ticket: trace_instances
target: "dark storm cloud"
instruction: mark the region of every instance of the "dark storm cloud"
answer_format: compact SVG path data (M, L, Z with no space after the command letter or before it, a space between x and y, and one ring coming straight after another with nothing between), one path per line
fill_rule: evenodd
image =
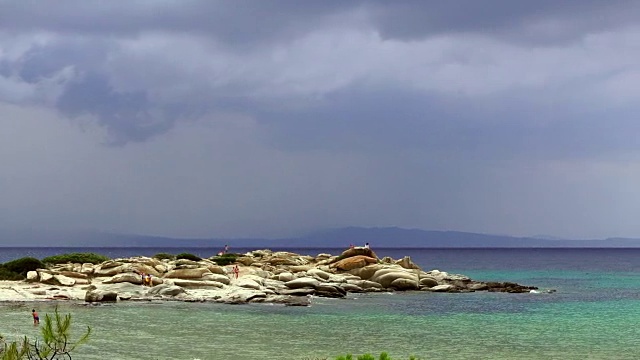
M165 114L159 111L154 113L144 92L116 92L109 84L107 79L100 75L94 74L88 74L83 79L69 84L57 104L58 108L65 113L72 116L77 116L87 113L97 116L98 122L106 127L110 133L109 142L115 145L119 145L131 141L143 141L156 134L166 131L172 127L175 117L166 120Z
M200 81L210 69L224 72L254 58L268 60L275 48L285 49L311 32L324 33L339 25L341 29L368 29L380 34L383 40L417 41L440 35L472 35L508 39L521 45L526 42L555 43L579 39L589 32L626 25L635 18L636 2L624 0L610 1L575 0L526 2L505 0L399 1L239 1L129 1L125 6L116 2L65 1L50 6L36 1L17 2L0 0L0 31L17 34L42 31L57 36L56 40L35 45L15 62L0 61L0 72L6 76L15 73L25 82L34 84L51 77L65 68L72 68L79 77L61 86L61 94L55 105L64 113L71 116L91 114L110 132L112 143L123 144L129 141L144 141L173 127L179 119L191 118L211 110L232 110L242 112L270 126L283 147L293 146L296 140L303 146L359 146L384 143L439 147L445 145L485 144L479 139L492 138L492 118L506 119L530 112L537 105L514 99L509 106L522 105L522 109L500 113L484 110L472 97L440 92L436 89L417 90L398 82L382 85L388 88L372 90L346 82L340 89L317 92L321 100L307 102L304 94L292 94L284 101L304 104L280 113L273 111L284 99L252 94L253 87L281 85L261 83L256 74L273 72L273 68L255 66L253 73L241 74L222 84L215 84L216 78ZM225 45L193 55L189 50L169 47L161 52L142 56L142 60L129 65L125 56L116 72L121 79L136 79L139 74L176 79L153 85L132 80L123 88L107 69L124 53L118 41L139 41L132 48L145 48L144 34L154 32L197 39L197 49L207 49L211 42ZM206 65L207 57L220 55L231 57L230 63L192 71L188 78L181 72L183 64L195 59ZM469 61L464 51L458 51L456 56L439 60L453 64ZM157 96L174 84L191 89L183 93ZM518 126L505 145L520 146ZM526 122L516 122L523 125L522 137L542 130L529 131ZM162 63L163 57L179 54L172 62ZM309 63L300 72L308 71L316 65ZM338 71L343 65L337 61L334 65ZM488 145L501 142L486 140ZM520 74L504 74L517 78Z
M529 1L491 0L482 1L468 0L441 1L437 0L373 1L299 1L291 0L269 1L254 0L238 1L129 1L125 3L70 0L47 5L37 1L1 1L0 23L2 28L17 31L43 30L73 34L129 35L133 36L143 31L194 32L201 33L234 45L295 38L349 12L360 11L385 38L413 40L439 34L467 32L472 33L500 34L515 38L520 37L551 41L576 37L591 30L622 26L635 21L634 13L640 5L633 0L571 0L557 1L551 0ZM557 29L553 28L556 20L567 25ZM551 27L552 32L545 34L545 25ZM540 30L527 29L539 23Z
M18 31L44 30L75 35L80 34L95 35L134 36L145 31L188 32L199 33L233 45L255 44L260 41L277 40L281 37L288 40L299 35L306 30L315 28L324 18L351 8L356 4L336 0L306 2L287 0L274 2L255 0L233 2L212 0L208 1L183 0L173 1L128 1L125 6L117 2L97 2L77 0L70 0L47 6L37 1L14 2L10 1L1 1L0 23L2 28Z
M603 29L622 26L636 22L639 4L631 0L602 1L598 0L550 0L528 1L496 0L475 1L470 0L432 1L414 1L378 2L373 9L373 20L384 38L408 40L416 40L439 34L453 34L460 33L493 35L518 41L530 41L542 43L555 43L578 39L586 33Z

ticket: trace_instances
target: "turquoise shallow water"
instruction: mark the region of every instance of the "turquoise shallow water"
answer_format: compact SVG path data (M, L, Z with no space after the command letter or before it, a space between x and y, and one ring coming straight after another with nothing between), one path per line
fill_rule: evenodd
M463 273L479 280L513 281L558 290L552 294L504 294L480 292L465 294L410 293L376 294L355 294L344 300L314 298L312 307L303 308L268 305L231 305L191 303L120 303L113 305L97 306L63 303L60 311L73 313L77 331L89 324L94 330L93 339L76 353L75 359L298 359L331 358L346 352L359 353L388 351L394 358L405 359L412 353L426 359L640 359L640 284L635 257L640 258L640 251L605 250L577 252L563 248L545 252L518 249L493 253L451 250L412 256L420 265ZM29 312L32 304L1 304L0 309L0 333L14 337L23 334L34 336L38 330L31 325ZM37 304L41 313L51 312L54 304ZM445 260L449 267L436 263Z

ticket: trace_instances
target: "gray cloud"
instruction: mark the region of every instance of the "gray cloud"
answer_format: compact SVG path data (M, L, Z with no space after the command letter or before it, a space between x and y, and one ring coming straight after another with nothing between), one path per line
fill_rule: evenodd
M552 233L563 236L638 235L640 228L623 214L633 207L634 198L617 192L621 176L640 180L640 175L624 165L637 157L637 92L639 87L637 5L634 1L387 1L242 1L131 1L126 3L66 1L54 5L31 1L0 1L0 133L6 134L0 152L7 174L33 174L18 181L0 173L0 187L9 189L2 204L15 204L16 212L0 210L4 222L28 223L31 217L43 223L122 231L193 236L283 234L329 225L387 225L521 234ZM19 126L10 119L25 119ZM38 148L48 143L48 153Z
M529 2L502 0L479 1L463 0L451 1L415 1L379 2L373 13L373 18L383 37L393 39L416 40L439 34L450 34L463 33L471 35L483 34L518 41L541 43L556 43L579 39L586 34L635 23L637 19L633 14L638 7L637 2L626 0L613 1L581 0L558 1L548 0Z

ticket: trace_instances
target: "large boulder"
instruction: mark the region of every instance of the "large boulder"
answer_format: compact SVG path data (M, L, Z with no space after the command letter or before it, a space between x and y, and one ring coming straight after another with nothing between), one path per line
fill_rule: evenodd
M288 270L293 273L304 272L308 271L314 267L310 265L294 265L296 266L291 266L287 267Z
M360 292L364 291L361 287L354 284L346 283L341 283L340 286L343 289L348 292Z
M363 289L382 289L383 287L379 283L367 280L349 280L348 279L347 284L352 284L357 286Z
M146 264L142 263L132 263L124 266L123 267L122 271L138 273L150 274L154 277L158 277L162 276L161 272L159 272L156 268Z
M278 273L277 278L278 280L283 282L287 282L292 280L296 278L295 277L291 272L283 272L279 274Z
M356 255L351 257L345 258L334 263L330 266L338 270L347 271L355 269L362 268L368 265L377 263L377 259L364 255Z
M111 284L127 282L128 283L140 285L142 284L142 279L140 275L133 273L124 273L122 274L118 274L106 279L101 282L104 284Z
M81 267L79 272L86 274L93 274L96 266L92 263L83 263L81 266Z
M175 269L168 272L163 276L166 278L189 279L198 279L202 278L206 274L212 274L208 268L197 268L195 269Z
M323 283L325 284L320 284L315 288L316 292L314 295L324 297L341 298L345 297L347 292L341 287L335 284L331 284Z
M370 280L378 283L385 288L389 288L394 280L399 279L406 279L414 281L417 283L417 274L412 274L404 271L400 271L382 272L381 274L377 274L383 270L377 272Z
M206 273L202 276L202 280L204 280L215 281L223 284L228 285L230 284L230 280L228 276L219 274L217 273Z
M36 271L29 271L27 272L26 281L29 282L37 282L39 279L38 272Z
M95 268L93 274L96 276L113 276L122 272L123 271L121 263L111 262L113 263L108 263L108 268L107 266L106 268L104 264L99 266ZM119 264L121 265L113 266L113 265L115 264Z
M61 271L60 274L65 276L77 279L87 279L88 277L88 275L84 273L72 271Z
M153 295L168 296L175 296L179 294L185 293L185 291L182 287L175 285L165 284L154 286L148 290L147 294L153 296Z
M331 274L316 268L314 268L307 271L307 275L315 278L321 281L326 281L330 278Z
M371 264L373 265L368 265L364 267L350 270L349 273L353 275L358 276L359 278L367 280L371 278L377 271L385 268L385 265L379 264Z
M369 248L361 247L355 247L345 250L338 258L338 259L342 259L359 255L362 255L373 258L378 259L377 255L370 249Z
M413 262L409 256L406 256L401 259L395 262L398 265L406 269L416 269L420 270L421 268Z
M85 293L85 302L113 302L117 301L117 296L118 296L117 292L108 290L101 290L97 289L92 285L89 290Z
M213 264L211 264L206 267L210 270L209 271L215 274L225 275L227 274L225 268L221 266Z
M286 286L291 289L306 288L315 288L321 283L316 279L308 277L301 277L303 278L299 278L286 282L285 285Z
M419 285L416 279L397 278L390 283L389 287L390 287L397 290L415 290L419 289Z
M236 286L243 288L258 290L262 289L261 288L261 285L257 282L254 280L250 278L243 278L238 280L233 284Z
M63 275L58 274L53 276L56 282L61 285L64 286L72 286L76 283L74 279Z
M438 281L435 279L431 277L422 277L421 275L420 280L420 284L421 286L430 287L436 286L438 285Z
M37 271L39 280L41 283L50 284L56 284L56 282L52 274L48 272L44 271L41 271L41 269L37 269L39 270Z

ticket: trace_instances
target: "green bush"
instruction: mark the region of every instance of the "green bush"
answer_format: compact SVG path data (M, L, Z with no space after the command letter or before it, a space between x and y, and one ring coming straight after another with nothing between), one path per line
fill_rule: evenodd
M170 260L174 260L176 257L177 256L167 253L159 253L154 255L151 257L160 260L166 259Z
M176 255L176 259L185 259L194 261L198 261L202 260L201 258L195 255L188 253L183 253Z
M0 280L13 281L15 281L24 280L25 276L24 276L19 273L14 272L7 269L4 266L0 265Z
M41 262L48 264L80 263L87 263L98 264L110 260L108 257L101 255L93 253L72 253L66 254L56 255L44 258Z
M29 271L35 270L39 268L45 268L44 264L38 259L31 257L22 257L24 258L17 259L3 264L2 266L8 270L17 273L24 275Z
M236 262L237 257L241 256L239 254L231 253L226 253L224 254L223 254L211 257L210 260L214 261L217 264L221 266L225 266Z

